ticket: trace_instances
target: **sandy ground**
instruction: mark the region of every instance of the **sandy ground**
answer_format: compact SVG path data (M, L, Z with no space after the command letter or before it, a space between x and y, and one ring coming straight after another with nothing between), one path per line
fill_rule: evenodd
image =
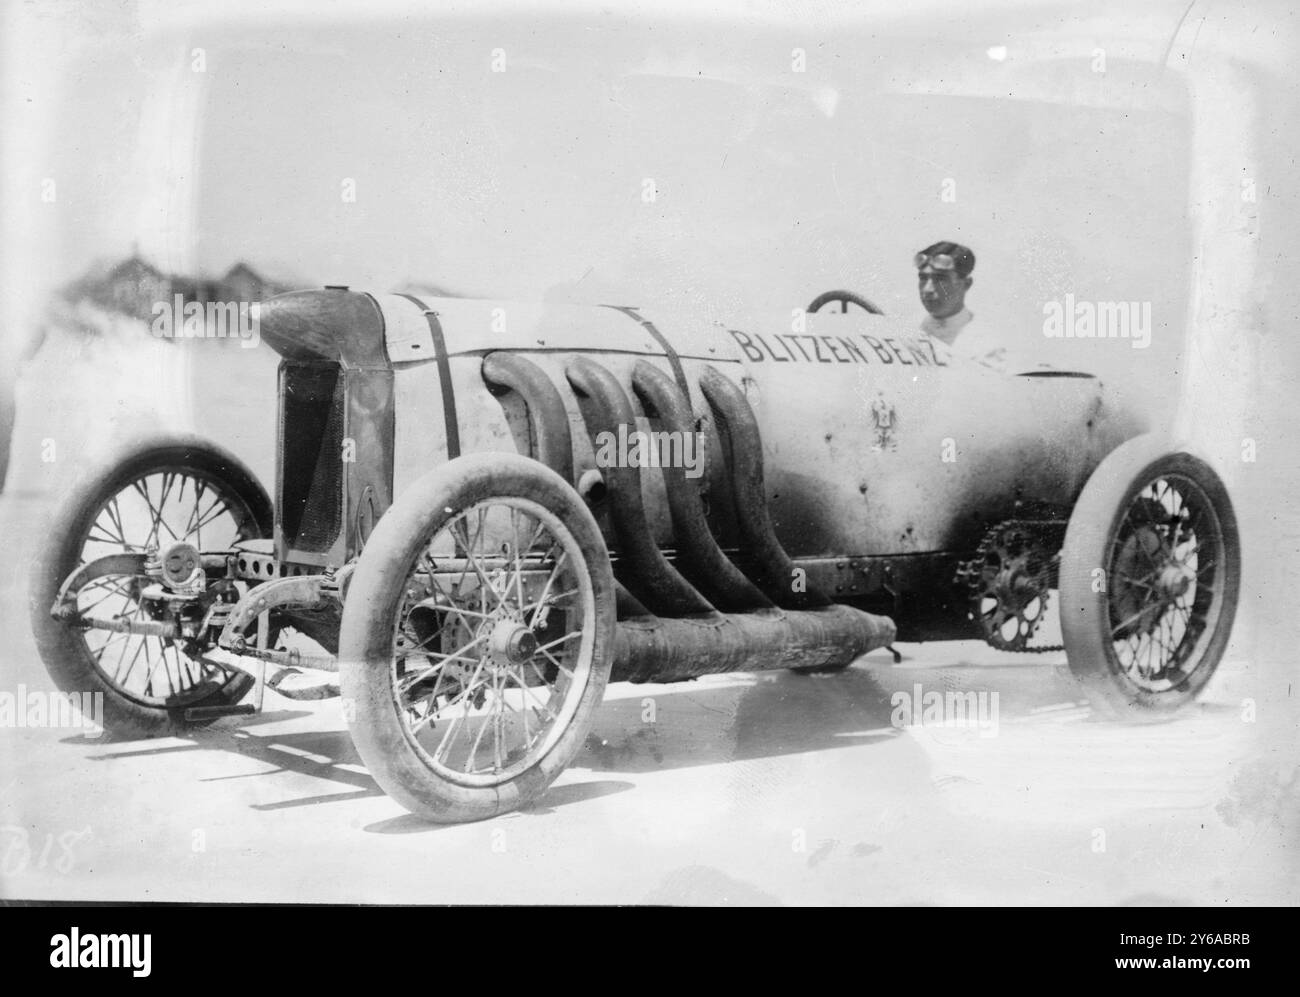
M966 643L903 646L903 663L875 653L836 677L736 674L673 686L612 686L585 750L533 809L481 824L438 828L413 819L375 787L352 748L337 702L293 703L268 692L265 713L245 721L228 719L195 736L123 743L66 729L0 728L0 897L160 900L750 904L1292 904L1300 902L1300 814L1296 786L1293 600L1275 583L1295 578L1289 567L1248 575L1249 594L1228 656L1200 703L1160 723L1126 724L1098 719L1079 695L1061 655L1017 656ZM267 351L213 352L195 382L167 344L120 341L48 346L22 379L12 487L0 500L0 533L10 569L0 576L0 690L49 689L26 619L25 572L64 474L115 436L138 425L185 424L187 409L215 413L203 427L269 477L274 439L274 364ZM995 730L893 725L891 694L921 688L998 693ZM1292 523L1269 535L1289 546L1300 534ZM58 459L41 460L46 440L55 440Z

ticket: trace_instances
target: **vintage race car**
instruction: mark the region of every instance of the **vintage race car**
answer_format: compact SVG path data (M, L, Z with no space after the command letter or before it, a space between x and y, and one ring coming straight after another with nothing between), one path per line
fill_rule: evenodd
M1053 589L1070 667L1100 707L1135 714L1167 712L1197 696L1224 655L1241 575L1236 519L1222 481L1201 458L1166 446L1093 375L1041 368L1015 375L989 369L896 321L848 308L850 293L821 295L808 315L759 316L736 329L684 314L642 314L638 309L417 297L330 288L284 294L260 305L260 337L280 354L278 452L274 500L235 455L192 437L144 440L85 478L62 505L32 586L33 624L45 664L63 689L103 691L105 725L118 732L170 731L260 709L265 685L291 698L339 694L355 745L379 785L413 812L441 822L488 818L536 799L581 748L608 681L669 682L733 670L833 671L893 642L981 638L1006 651L1038 650Z

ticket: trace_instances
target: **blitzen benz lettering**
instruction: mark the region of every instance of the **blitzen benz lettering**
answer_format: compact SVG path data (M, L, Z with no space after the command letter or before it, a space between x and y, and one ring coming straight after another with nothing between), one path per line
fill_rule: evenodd
M853 337L805 334L759 334L730 329L730 333L751 362L802 363L817 363L898 364L906 366L949 366L939 357L932 340L898 340L888 337L879 338L863 334Z

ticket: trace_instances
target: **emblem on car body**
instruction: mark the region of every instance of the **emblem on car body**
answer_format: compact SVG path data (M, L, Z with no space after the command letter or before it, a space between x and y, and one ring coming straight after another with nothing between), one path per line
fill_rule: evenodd
M896 417L896 412L894 406L888 402L880 391L870 407L875 428L875 440L872 450L876 452L882 452L888 450L892 452L897 450L897 442L894 436Z

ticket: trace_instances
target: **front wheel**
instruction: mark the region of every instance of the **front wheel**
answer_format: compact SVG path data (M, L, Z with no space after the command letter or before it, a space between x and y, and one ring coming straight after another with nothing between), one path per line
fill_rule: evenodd
M606 546L592 515L574 489L546 466L515 454L475 454L458 458L419 479L380 520L357 565L343 612L340 635L340 680L344 710L356 748L380 787L410 810L429 820L445 823L487 819L523 805L539 796L580 750L609 677L615 628L614 581Z
M143 562L165 548L186 545L196 554L226 552L242 541L271 536L273 519L270 498L245 465L225 450L193 437L150 438L122 448L70 490L53 518L46 543L34 566L29 592L32 627L40 655L57 686L66 692L103 695L103 725L114 734L135 735L177 732L195 724L184 717L191 707L228 706L241 700L253 679L206 659L196 641L78 626L81 617L137 623L167 620L168 598L149 597L157 581L142 572ZM58 620L51 612L62 595L70 612Z
M1060 569L1061 626L1070 667L1095 703L1112 713L1168 712L1192 700L1206 685L1225 653L1241 584L1239 535L1233 507L1221 479L1205 462L1186 452L1167 452L1155 438L1142 436L1121 445L1102 462L1087 483L1069 520Z

